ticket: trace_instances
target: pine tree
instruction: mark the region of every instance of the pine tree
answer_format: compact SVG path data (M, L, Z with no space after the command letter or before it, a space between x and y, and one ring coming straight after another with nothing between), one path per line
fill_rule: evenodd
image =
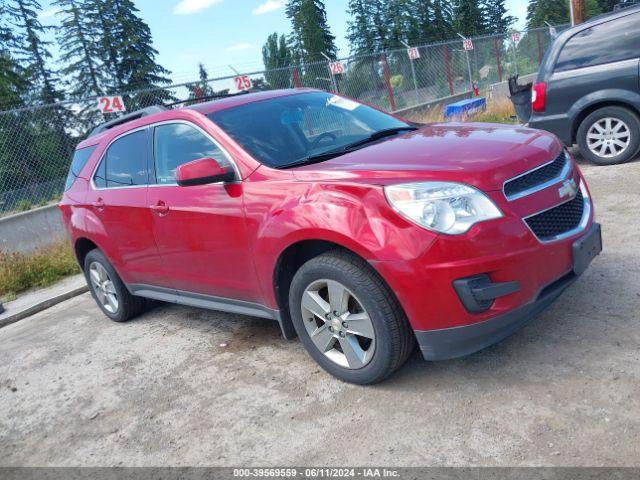
M106 70L100 62L102 52L97 33L94 26L93 18L85 14L90 10L86 0L56 0L53 4L59 7L62 16L62 20L58 36L59 44L61 52L60 61L66 65L62 71L70 82L72 95L79 97L104 95L103 87L105 80L102 73Z
M14 34L10 44L16 59L24 67L25 79L33 87L37 99L47 104L54 103L64 98L63 94L57 87L57 73L48 64L52 58L49 50L50 42L43 39L48 29L39 22L38 14L41 10L41 4L36 0L14 0L5 4L6 12L10 18L10 22L14 30Z
M443 40L450 39L454 35L453 28L453 13L451 3L447 0L434 0L433 5L433 30L434 40Z
M487 33L494 34L504 34L508 32L510 28L516 20L513 16L508 15L508 11L505 5L505 0L484 0L482 4L484 12L486 28L487 28Z
M335 38L331 33L327 21L325 5L322 0L289 0L286 7L286 14L292 24L292 32L289 42L295 59L306 63L323 60L323 53L333 59L336 58L337 50L335 43Z
M288 69L282 69L291 65L292 57L291 53L287 45L286 38L283 34L279 38L277 33L274 33L268 37L262 49L263 60L266 72L265 77L268 84L273 88L288 88L290 85L290 73Z
M114 0L84 0L87 5L87 15L96 20L96 33L99 38L101 59L107 73L106 75L107 89L110 93L121 93L124 89L124 78L120 66L120 61L117 48L119 43L116 39L116 33Z
M161 87L171 83L168 77L170 72L157 63L155 59L158 53L153 47L151 32L148 26L138 15L139 11L132 0L109 0L105 3L104 12L109 35L108 42L105 38L105 30L101 29L102 41L110 62L116 62L114 69L111 73L112 83L122 91L147 90L128 97L129 109L144 107L156 104L174 98L171 94ZM112 58L115 54L108 53L112 51L117 53L117 58Z
M378 41L374 24L372 2L365 0L350 0L348 6L348 13L351 19L348 23L348 31L347 38L351 46L352 53L357 55L368 54L375 52L378 46Z
M601 11L601 12L606 13L610 12L613 10L614 6L621 2L619 1L621 0L598 0L598 4Z
M191 104L198 103L197 99L199 99L210 96L214 95L214 91L209 84L208 74L203 64L199 62L199 77L200 81L186 86L189 91L189 99L197 100L192 102L186 102L185 105L189 105Z
M458 0L455 2L453 26L456 32L468 37L480 35L486 33L487 29L484 12L479 0Z
M0 4L0 111L18 107L22 104L22 96L25 92L28 85L24 77L24 72L12 56L9 47L15 40L12 32L7 23L4 5Z
M545 21L552 25L560 25L570 22L570 15L568 2L553 0L530 0L527 10L527 28L545 27Z

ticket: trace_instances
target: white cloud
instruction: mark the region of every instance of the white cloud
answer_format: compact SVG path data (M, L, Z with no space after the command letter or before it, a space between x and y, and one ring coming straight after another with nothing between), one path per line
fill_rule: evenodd
M253 15L260 15L278 10L284 7L285 3L284 0L267 0L266 2L260 5L255 9L252 12Z
M177 15L187 15L199 12L200 11L222 2L224 0L182 0L173 8L173 13Z
M235 52L249 49L253 48L253 45L247 42L243 42L234 45L228 46L225 50L228 52Z
M58 14L61 10L57 7L50 7L52 8L45 9L41 11L39 15L40 19L46 19L51 18Z

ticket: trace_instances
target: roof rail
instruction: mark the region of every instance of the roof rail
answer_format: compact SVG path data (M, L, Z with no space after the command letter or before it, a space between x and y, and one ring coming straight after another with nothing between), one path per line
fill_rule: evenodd
M131 121L139 119L148 116L163 112L169 110L164 106L157 105L138 110L102 124L90 132L88 138L101 133L107 130Z

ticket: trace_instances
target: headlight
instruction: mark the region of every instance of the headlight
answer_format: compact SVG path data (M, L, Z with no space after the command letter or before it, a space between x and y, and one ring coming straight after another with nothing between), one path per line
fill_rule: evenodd
M475 188L459 183L434 181L387 186L384 188L386 197L393 208L405 217L415 223L426 228L437 232L449 234L461 234L466 232L476 223L501 217L502 213L489 198Z

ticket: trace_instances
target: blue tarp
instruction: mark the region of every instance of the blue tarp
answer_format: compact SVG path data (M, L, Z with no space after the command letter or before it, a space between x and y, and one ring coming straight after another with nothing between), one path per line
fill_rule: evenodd
M486 110L486 99L482 97L467 99L447 105L445 111L445 118L449 119L453 117L457 118L461 118L474 115L478 113Z

